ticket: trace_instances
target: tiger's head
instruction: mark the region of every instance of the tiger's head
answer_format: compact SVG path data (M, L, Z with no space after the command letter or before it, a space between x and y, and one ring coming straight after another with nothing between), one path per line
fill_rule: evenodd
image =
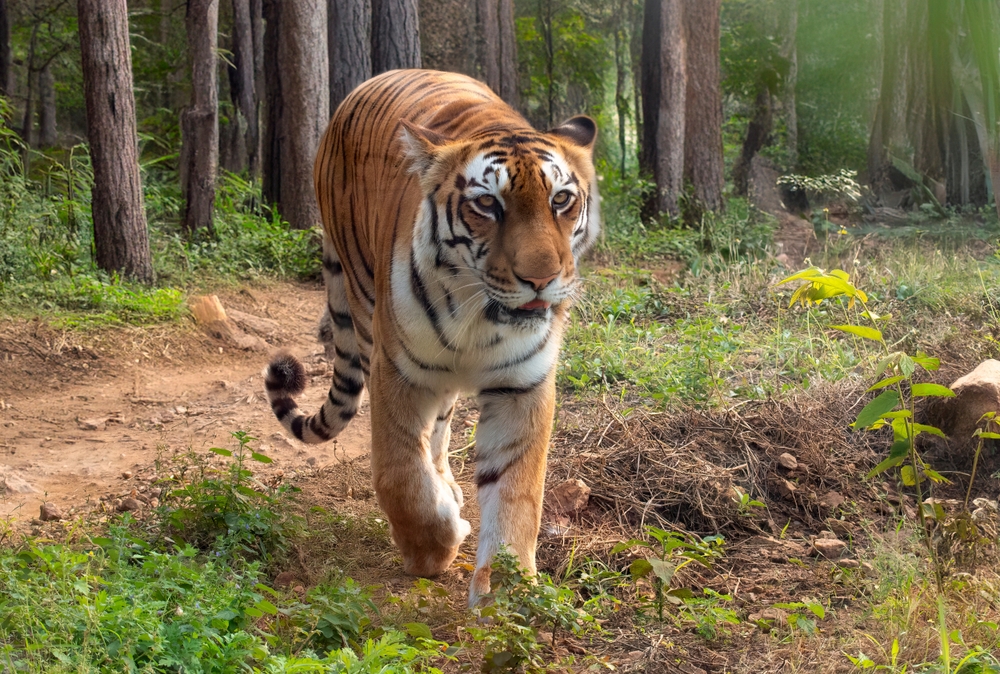
M459 140L447 139L435 131L403 121L403 140L413 173L417 173L424 198L429 231L414 236L426 236L425 247L435 252L434 264L455 276L471 272L483 285L486 313L499 323L522 324L545 320L572 298L578 286L577 263L600 232L599 198L592 154L598 129L592 119L580 115L545 133L527 129L494 128Z

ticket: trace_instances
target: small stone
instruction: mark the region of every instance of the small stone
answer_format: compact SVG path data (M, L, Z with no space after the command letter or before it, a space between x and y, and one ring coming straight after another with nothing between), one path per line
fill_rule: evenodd
M300 585L297 585L292 588L294 593L301 596L305 594L305 590L304 586Z
M109 417L99 417L86 419L77 418L77 425L83 430L93 431L98 430L103 430L106 426Z
M566 481L558 485L547 493L545 497L545 509L554 516L562 515L569 516L576 515L588 506L591 488L580 479Z
M837 535L837 537L849 537L853 535L855 531L855 525L849 522L830 517L832 518L826 518L825 523L830 531Z
M788 452L782 454L778 457L778 461L781 466L789 470L795 470L798 466L798 462L796 458Z
M843 555L847 548L847 544L839 539L819 538L812 542L814 554L821 556L828 559L838 559Z
M60 508L56 504L47 502L42 504L40 508L40 519L44 522L61 520L63 518L63 514Z
M121 475L123 479L127 480L131 478L132 478L133 474L131 471L123 471Z
M821 531L816 537L820 539L825 539L832 540L837 539L837 535L831 531Z
M840 493L833 491L828 492L819 499L819 503L821 506L831 510L837 508L845 502L845 499Z
M0 492L5 490L11 492L24 494L29 493L36 493L40 491L17 474L12 472L0 477Z
M150 507L154 508L158 507L160 503L158 498L154 497L149 500L149 503Z
M183 406L176 406L174 409L174 413L178 415L185 415L187 412L187 408Z
M790 499L793 498L795 493L798 489L795 484L787 480L783 479L777 482L778 490L784 498Z
M132 512L140 510L142 505L138 499L132 497L128 497L123 499L117 507L117 512Z
M861 564L857 560L851 559L841 559L836 562L837 566L843 568L852 569L856 569L860 568Z
M316 457L310 457L306 459L306 461L307 465L311 466L315 466L317 464L317 460Z

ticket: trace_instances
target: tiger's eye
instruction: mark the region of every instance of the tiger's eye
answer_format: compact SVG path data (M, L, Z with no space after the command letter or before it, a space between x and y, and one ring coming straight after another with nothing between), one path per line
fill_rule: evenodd
M557 193L552 199L553 203L559 206L564 205L570 200L571 194L569 191L564 190Z
M487 209L491 209L496 203L496 199L491 195L482 195L476 199L476 203L480 206Z

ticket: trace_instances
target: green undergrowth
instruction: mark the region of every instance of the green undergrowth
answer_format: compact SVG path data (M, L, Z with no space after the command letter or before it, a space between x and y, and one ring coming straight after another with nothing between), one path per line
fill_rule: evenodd
M183 205L173 154L142 162L141 171L156 283L151 287L125 281L98 269L94 261L90 197L93 175L85 145L45 155L31 150L31 173L25 176L21 159L24 148L18 136L3 122L7 117L0 99L0 313L45 317L61 327L83 327L120 324L146 324L177 320L186 313L183 302L186 293L273 279L308 279L317 277L319 266L319 237L314 232L292 230L273 209L261 204L260 185L226 172L218 181L213 233L200 233L189 239L182 234L179 224Z

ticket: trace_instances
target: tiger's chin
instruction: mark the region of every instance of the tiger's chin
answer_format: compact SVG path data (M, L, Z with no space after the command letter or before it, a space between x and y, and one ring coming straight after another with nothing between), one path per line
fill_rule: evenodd
M559 306L547 302L533 301L519 307L512 308L495 299L490 299L486 309L487 316L491 321L526 328L533 328L548 322L551 318L552 311Z

